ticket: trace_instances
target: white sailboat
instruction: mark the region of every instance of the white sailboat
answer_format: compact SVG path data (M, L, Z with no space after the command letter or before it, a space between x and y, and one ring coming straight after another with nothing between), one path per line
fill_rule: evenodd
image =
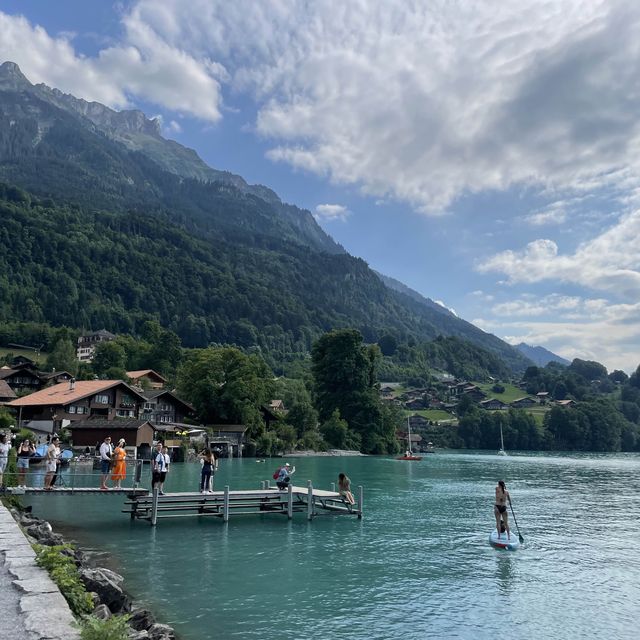
M502 425L500 425L500 441L501 445L499 450L496 455L504 456L508 455L507 454L504 448L503 436Z
M408 444L407 449L404 455L397 458L399 460L412 460L417 461L422 460L422 456L417 456L413 454L412 449L411 431L410 424L410 419L407 415L407 428L408 434L407 438L408 440Z

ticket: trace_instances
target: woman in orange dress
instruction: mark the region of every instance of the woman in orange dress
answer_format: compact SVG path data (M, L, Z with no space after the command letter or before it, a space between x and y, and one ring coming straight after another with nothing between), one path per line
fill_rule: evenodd
M122 480L126 479L126 470L125 457L126 459L125 443L125 439L120 439L117 446L112 454L112 458L114 462L113 470L111 478L115 483L114 488L120 489Z

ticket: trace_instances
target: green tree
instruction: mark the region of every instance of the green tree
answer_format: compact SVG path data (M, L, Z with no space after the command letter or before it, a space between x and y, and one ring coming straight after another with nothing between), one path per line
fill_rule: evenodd
M256 355L247 355L233 347L210 347L206 349L192 351L185 359L178 371L177 377L179 390L182 396L193 404L200 419L206 423L244 424L248 426L250 435L257 436L263 431L263 421L260 409L272 398L273 386L272 373L262 358Z
M97 344L92 362L92 368L95 374L102 377L105 376L108 370L113 370L124 371L126 364L126 356L124 348L116 341L107 341Z
M47 356L46 364L49 370L62 371L66 371L74 376L78 373L78 362L75 348L70 339L59 339L56 343L53 349Z

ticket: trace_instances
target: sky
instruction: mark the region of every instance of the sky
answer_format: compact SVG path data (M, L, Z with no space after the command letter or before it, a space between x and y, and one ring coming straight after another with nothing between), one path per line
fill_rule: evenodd
M421 1L345 0L129 0L0 0L0 61L15 61L29 79L117 109L137 108L161 120L164 135L196 150L209 165L242 175L247 181L271 186L283 200L310 210L324 230L351 253L509 343L539 344L568 359L598 360L610 370L634 371L640 362L640 4L619 0Z

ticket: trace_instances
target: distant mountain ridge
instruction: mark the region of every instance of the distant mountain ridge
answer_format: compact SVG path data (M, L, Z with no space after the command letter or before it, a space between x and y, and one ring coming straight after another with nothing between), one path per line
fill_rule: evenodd
M309 211L282 202L271 189L248 184L239 176L209 168L194 151L161 137L158 123L138 111L116 112L100 104L87 102L42 85L33 86L13 63L0 64L0 180L21 187L42 200L29 206L28 194L11 204L10 189L2 220L15 225L0 261L9 277L4 302L0 302L0 319L43 320L59 325L81 320L83 326L130 332L149 314L179 333L188 346L202 346L212 341L275 345L284 331L295 349L308 349L313 339L328 329L349 326L358 328L369 343L392 330L405 339L433 340L440 335L461 337L501 357L513 370L523 370L531 361L497 337L484 332L398 282L376 274L362 260L351 256L321 229ZM33 291L29 305L20 304L20 292ZM10 254L10 246L21 247L19 259ZM108 266L117 255L118 270ZM58 255L50 254L55 237ZM41 234L47 227L50 242ZM55 299L46 293L56 289Z
M541 346L531 346L525 343L519 343L516 347L520 352L528 358L535 364L542 367L546 366L550 362L555 362L567 366L571 363L564 358L563 358Z

